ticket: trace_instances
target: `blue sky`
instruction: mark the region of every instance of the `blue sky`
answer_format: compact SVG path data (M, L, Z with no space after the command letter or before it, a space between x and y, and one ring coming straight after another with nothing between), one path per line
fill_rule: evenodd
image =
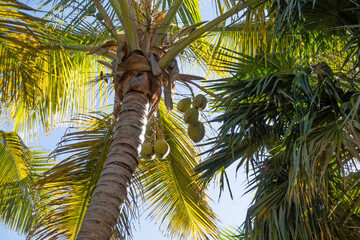
M246 212L252 198L252 194L249 194L242 196L245 191L244 187L245 175L240 171L236 177L236 166L232 166L228 170L229 177L234 196L234 200L230 199L228 192L223 193L220 201L218 201L219 187L212 184L207 192L207 193L213 200L211 206L221 221L221 226L237 226L241 224L245 218ZM140 224L137 225L137 230L134 234L134 239L162 240L166 240L169 238L164 237L159 230L159 225L154 225L154 223L147 220L144 214L140 219ZM56 144L60 139L65 129L58 129L51 132L49 136L42 138L38 141L31 144L33 146L42 146L43 149L49 150L53 150ZM0 224L0 240L23 240L26 238L10 231ZM202 18L205 20L209 20L215 15L212 9L213 5L209 0L201 1L202 11ZM196 71L191 74L200 74ZM219 126L212 126L216 128Z

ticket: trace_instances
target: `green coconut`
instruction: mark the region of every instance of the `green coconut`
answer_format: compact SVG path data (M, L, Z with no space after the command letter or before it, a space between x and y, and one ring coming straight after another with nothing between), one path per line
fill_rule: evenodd
M155 153L158 158L166 158L170 151L170 147L168 143L163 139L157 139L154 143L154 151Z
M191 139L195 142L199 142L200 141L204 138L205 132L205 128L203 123L202 122L198 122L195 124L190 124L188 127L188 134L190 138Z
M95 5L91 5L86 9L86 13L90 15L95 13L96 11L96 9Z
M150 160L154 159L155 155L154 153L154 149L151 143L149 142L144 142L142 146L141 155L144 159Z
M191 124L194 124L198 122L199 118L199 113L197 109L195 108L190 108L185 112L184 117L185 124L186 123Z
M194 97L193 102L193 106L194 108L198 108L200 110L204 110L206 108L207 104L207 100L205 96L201 94L198 94L198 95Z
M96 16L96 19L100 21L104 19L104 15L102 13L98 12L95 16Z
M177 110L178 110L184 113L185 112L191 107L191 98L183 98L185 99L181 99L178 103L177 106Z

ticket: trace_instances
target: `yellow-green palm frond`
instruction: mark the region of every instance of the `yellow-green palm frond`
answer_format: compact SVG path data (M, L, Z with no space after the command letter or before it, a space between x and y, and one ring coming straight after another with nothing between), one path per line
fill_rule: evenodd
M104 114L93 114L91 115L82 115L73 121L74 127L69 129L51 155L53 157L61 160L51 169L46 174L36 185L40 192L39 212L40 220L33 230L33 235L38 239L61 238L74 239L79 230L94 189L102 170L104 162L107 156L112 138L114 125L111 120L111 116ZM126 239L131 236L131 227L133 223L129 220L136 217L136 204L131 199L135 197L135 190L133 190L136 185L132 185L132 190L119 219L118 224L112 239Z
M193 147L193 143L187 135L186 128L179 114L175 112L167 113L165 106L161 102L159 113L159 119L158 119L163 136L170 146L170 152L167 158L163 159L147 160L142 160L138 170L137 175L143 187L143 195L144 203L150 212L150 218L158 222L165 233L171 239L186 238L190 235L192 239L216 239L218 235L216 224L217 217L210 209L207 202L209 199L203 191L198 181L193 168L199 163L198 151Z
M173 20L174 23L178 26L189 26L199 22L201 22L201 17L199 7L199 0L184 0L177 13L177 15ZM161 1L158 7L159 10L165 13L168 11L172 3L176 1L172 0L167 0L165 1Z
M254 55L259 47L266 48L268 39L272 39L269 37L268 24L265 20L258 23L254 20L266 18L266 12L265 8L269 5L261 1L256 4L254 4L240 12L236 15L232 17L230 22L222 22L208 31L203 37L196 40L185 49L186 57L190 56L193 60L201 65L205 68L213 71L221 75L225 73L217 69L222 67L222 60L230 61L234 55L229 51L226 55L222 54L224 48L231 49L244 54ZM221 1L221 7L219 8L219 3L216 4L220 15L237 4L231 3L224 3Z
M9 121L14 120L15 129L22 130L27 133L27 137L31 139L36 138L40 130L46 133L51 129L57 127L63 122L69 119L72 115L86 112L106 104L107 92L108 85L103 81L93 81L99 78L101 72L106 72L105 68L96 63L97 57L92 56L88 57L83 53L71 53L64 51L51 51L46 54L46 59L41 59L42 55L34 59L35 64L38 64L36 72L28 75L25 69L21 66L17 69L13 69L11 76L3 81L10 84L9 91L20 85L18 91L10 103L8 103L5 109L8 114ZM18 71L19 75L12 75ZM33 79L33 85L30 79Z
M31 231L33 224L35 224L37 220L36 211L37 194L32 187L37 178L38 173L47 168L49 164L46 163L46 156L43 152L37 151L32 151L26 147L20 138L16 133L0 131L0 216L0 221L11 229L23 234Z
M36 70L36 64L32 61L37 54L35 52L41 43L41 38L44 37L43 33L45 21L41 19L32 16L24 12L26 10L32 10L31 8L17 1L1 1L0 4L3 5L0 11L0 57L0 100L1 108L6 107L12 100L17 99L22 95L25 102L32 105L33 93L32 88L36 87L36 80L32 76ZM21 76L29 80L24 82L20 82ZM20 89L22 87L27 94L23 93Z
M224 47L232 49L237 49L241 40L239 33L232 30L225 29L226 23L225 24L226 17L220 21L216 20L217 24L203 33L203 36L199 36L186 46L182 50L180 54L181 58L192 61L199 64L203 67L208 69L217 70L211 68L212 65L216 65L219 57L218 54ZM177 44L181 45L182 40L193 37L196 31L201 29L209 22L201 22L200 17L194 22L186 22L182 24L173 25L169 32L170 46L170 52L172 51L171 47L177 48ZM246 1L243 6L240 2L226 1L217 1L213 4L217 11L219 16L225 13L228 14L235 11L239 11L238 9L245 9L239 15L230 20L232 22L239 18L239 19L244 20L245 12L249 11L253 6L247 8L248 5L257 1L251 0L253 1ZM259 5L262 6L264 2L260 1ZM173 41L174 36L178 37ZM255 45L252 50L256 48ZM184 3L185 6L186 1Z
M45 20L31 15L26 12L34 12L35 10L28 6L22 3L15 0L2 0L0 3L1 8L0 11L0 42L3 46L6 43L7 49L19 50L20 47L27 49L35 50L39 43L40 43L39 38L44 38L44 27L43 27L46 22Z
M96 37L91 30L77 26L72 34L66 34L59 27L40 19L32 17L20 10L31 10L24 5L12 0L12 4L7 4L11 7L2 9L0 16L7 20L0 23L0 91L1 117L5 120L14 121L16 130L23 130L28 133L26 138L33 139L40 131L47 132L75 114L87 112L96 109L96 100L101 104L105 103L107 85L102 80L95 84L95 80L101 71L106 72L105 68L100 66L95 61L101 58L84 54L92 47L85 45L95 41ZM6 16L7 12L14 13ZM16 8L12 5L21 6Z
M88 27L92 28L97 33L97 29L101 29L106 28L102 21L98 21L95 17L96 9L94 5L92 0L76 1L71 1L53 0L49 1L45 0L40 0L37 2L41 2L41 8L50 9L46 15L45 13L45 19L51 19L54 23L59 23L62 28L64 32L73 32L73 28L82 27ZM115 20L115 13L110 4L109 1L100 0L100 2L115 25L117 29L119 26L119 22ZM89 6L95 10L95 13L89 13Z
M31 161L31 155L29 151L23 144L20 139L15 133L9 132L5 132L1 131L1 154L2 152L1 159L1 180L0 185L3 186L7 183L11 182L20 181L28 177L30 172L28 168L31 167L30 159Z

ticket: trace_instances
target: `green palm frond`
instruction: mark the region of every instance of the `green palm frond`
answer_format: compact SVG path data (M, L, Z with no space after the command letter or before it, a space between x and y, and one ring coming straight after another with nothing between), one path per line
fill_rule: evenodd
M323 164L321 157L317 163L315 169L317 173L315 180L307 171L307 165L302 162L299 166L294 165L286 166L284 155L280 153L277 157L272 157L266 160L265 166L258 171L256 178L253 183L254 189L256 184L258 189L254 203L248 211L248 215L245 225L245 230L247 238L270 239L268 238L287 239L291 238L304 239L326 239L330 237L337 239L355 239L359 237L359 229L356 227L359 223L359 208L358 198L353 194L357 194L359 190L358 186L354 182L359 182L358 173L345 174L348 176L343 176L343 169L339 168L339 164L338 160L334 159L327 164ZM294 172L294 168L297 175L296 179L297 183L291 182ZM304 154L304 150L302 152L298 154ZM254 183L258 180L258 184ZM322 170L324 174L321 175Z
M83 115L71 122L76 125L66 133L57 147L50 156L62 160L46 173L44 177L37 183L37 187L40 191L39 214L41 218L39 222L33 229L33 233L38 239L59 238L65 237L70 239L74 239L79 230L94 189L99 177L111 143L114 125L111 120L111 116L103 114L94 114L90 115ZM132 185L129 198L119 219L117 227L113 235L113 239L126 239L131 238L131 219L136 217L136 203L131 200L135 198L135 185Z
M311 34L315 34L317 38L312 38L312 42L320 42L319 47L325 38L325 40L336 37L337 41L335 41L336 45L334 47L349 53L347 57L343 59L346 63L352 59L358 60L358 55L353 54L359 51L359 43L356 39L358 34L358 20L360 13L358 9L360 5L360 1L342 0L309 0L303 1L293 0L289 2L285 1L273 1L271 10L270 11L274 16L274 24L276 25L275 32L288 33L300 32L297 38L300 43L300 41L309 40L303 35ZM350 50L349 46L352 46Z
M37 192L32 188L35 181L36 182L38 173L44 169L46 170L51 164L46 163L46 157L44 153L39 151L32 151L26 147L20 138L16 133L0 131L0 216L0 221L11 229L23 234L30 232L32 227L37 221L36 210Z
M248 173L251 169L251 180L249 190L256 190L253 205L249 208L244 230L246 239L327 239L332 237L338 239L353 239L359 237L359 229L352 226L358 224L358 201L353 192L358 192L355 182L359 179L347 180L357 175L357 167L360 156L359 147L359 133L360 100L358 92L360 87L357 75L334 71L324 62L311 67L288 68L288 73L282 73L280 65L269 63L269 69L260 64L258 68L249 73L241 71L233 78L227 79L214 85L224 101L218 104L218 110L225 111L213 120L222 123L219 136L214 143L214 154L198 166L198 171L205 171L203 177L208 178L238 160L238 168L245 166ZM335 215L336 210L346 212L347 222L343 214ZM273 73L262 77L266 70ZM354 188L348 190L347 181ZM251 67L254 59L248 58Z
M170 154L166 159L144 160L140 162L139 169L137 174L143 186L143 193L144 202L150 212L150 217L157 222L161 223L161 227L171 239L186 238L190 235L192 239L197 239L216 238L218 235L215 223L217 217L210 209L207 202L208 198L201 187L193 169L199 162L198 154L191 141L186 134L186 130L181 118L177 113L173 112L168 114L163 102L160 107L159 116L164 138L170 146Z
M242 240L244 239L244 235L241 230L240 228L229 227L227 228L223 228L221 232L221 236L220 240Z
M221 71L217 68L223 68L222 64L227 61L233 61L232 57L237 57L239 53L254 57L262 52L266 53L288 55L296 59L300 65L302 61L309 62L314 65L323 61L332 61L331 67L339 69L344 67L349 70L358 66L358 61L359 43L358 45L359 26L357 20L359 13L358 8L360 4L355 1L343 1L339 0L329 1L312 1L314 0L300 1L294 0L292 1L268 1L251 7L227 24L220 25L210 30L204 41L208 46L203 46L199 53L207 52L202 55L207 57L197 56L219 74ZM223 54L223 48L232 49ZM267 54L264 55L266 60Z
M293 28L304 27L308 30L313 31L322 31L326 30L328 35L331 34L343 34L346 29L337 29L338 26L357 24L357 18L358 14L357 9L359 5L359 1L343 0L304 0L306 1L298 0L291 0L290 2L282 1L273 1L271 12L275 14L275 20L277 24L277 30L282 29L282 31Z

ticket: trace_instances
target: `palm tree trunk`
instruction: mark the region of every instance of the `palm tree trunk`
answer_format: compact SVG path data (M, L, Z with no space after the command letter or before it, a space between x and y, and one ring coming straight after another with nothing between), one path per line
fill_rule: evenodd
M140 92L132 91L124 96L118 122L115 127L115 131L114 138L112 143L100 177L95 189L87 211L84 218L81 228L77 236L77 240L107 240L111 238L114 229L128 191L132 176L138 165L138 155L143 142L147 122L147 118L151 105L149 97Z

